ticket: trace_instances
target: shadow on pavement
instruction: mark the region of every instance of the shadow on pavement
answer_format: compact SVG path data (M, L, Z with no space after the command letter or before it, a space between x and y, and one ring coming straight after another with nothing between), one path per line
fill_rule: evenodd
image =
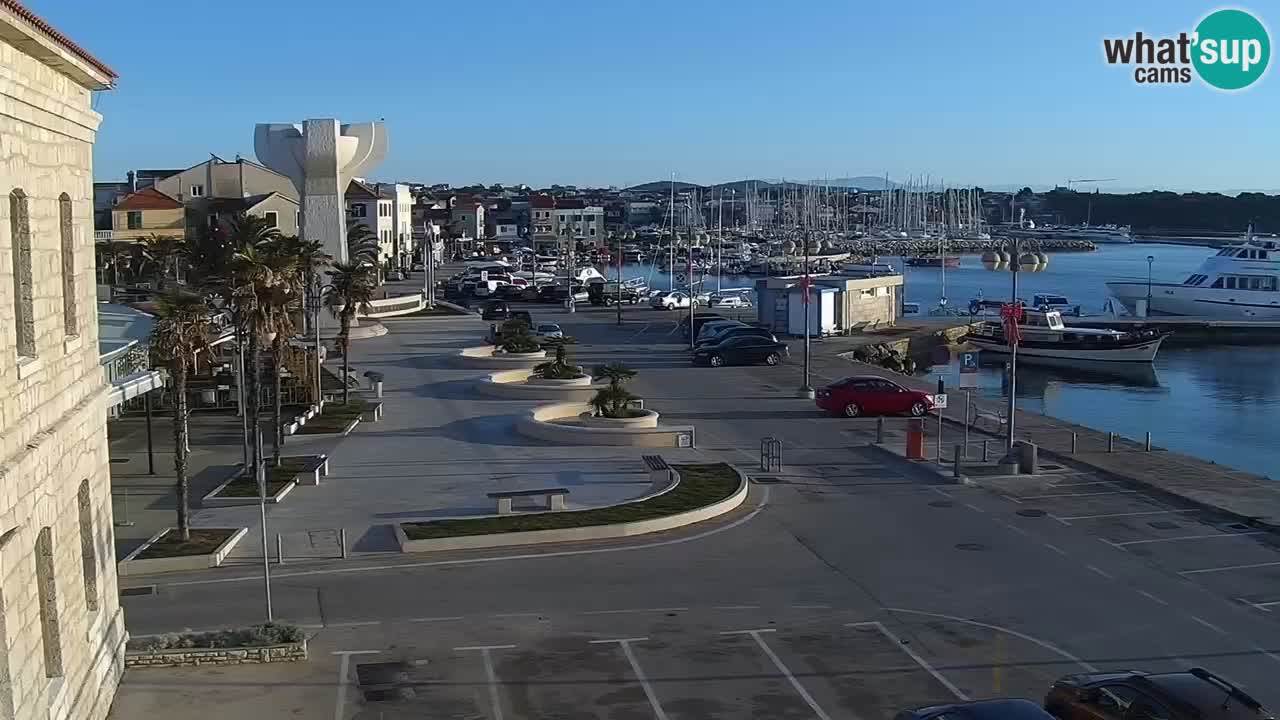
M542 447L548 444L518 435L514 426L518 416L510 415L496 415L455 421L439 427L428 427L398 431L379 433L379 437L442 437L467 443L482 443L492 445Z
M354 552L368 553L375 552L399 551L400 547L396 540L392 526L388 525L373 525L362 535L356 539L350 550Z

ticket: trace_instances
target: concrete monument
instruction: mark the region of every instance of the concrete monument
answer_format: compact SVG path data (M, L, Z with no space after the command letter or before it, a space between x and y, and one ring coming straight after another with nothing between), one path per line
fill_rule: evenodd
M255 129L255 154L263 165L291 178L301 196L302 236L307 239L321 241L327 253L337 261L347 261L345 190L353 177L363 176L383 161L387 150L387 135L383 122L371 122L341 125L335 118L308 119L300 124L258 124Z

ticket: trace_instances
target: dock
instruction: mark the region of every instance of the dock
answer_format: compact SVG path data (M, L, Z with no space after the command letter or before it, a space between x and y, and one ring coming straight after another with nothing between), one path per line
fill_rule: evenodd
M1168 316L1141 318L1132 317L1118 318L1076 317L1064 316L1063 321L1067 326L1075 325L1129 331L1144 329L1155 329L1173 333L1166 342L1166 346L1196 346L1258 344L1280 344L1280 320L1226 320L1218 318L1187 316Z

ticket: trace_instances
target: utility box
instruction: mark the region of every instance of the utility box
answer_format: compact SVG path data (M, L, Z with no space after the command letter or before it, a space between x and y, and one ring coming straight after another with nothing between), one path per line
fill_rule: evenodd
M805 318L807 310L810 336L826 336L836 332L836 299L839 292L836 288L815 286L810 289L810 302L806 305L804 301L804 290L800 287L790 288L787 296L788 314L787 334L795 336L804 336L806 322Z

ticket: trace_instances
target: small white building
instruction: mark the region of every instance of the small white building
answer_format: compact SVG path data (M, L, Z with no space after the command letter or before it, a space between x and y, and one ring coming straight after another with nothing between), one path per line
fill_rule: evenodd
M364 224L376 238L379 246L379 264L401 267L408 267L412 248L412 213L413 199L406 184L369 184L359 180L352 180L345 192L348 222Z
M414 198L408 185L396 183L381 183L376 186L380 199L391 199L391 209L393 244L391 258L393 266L404 269L409 267L413 249L412 213L414 202Z

